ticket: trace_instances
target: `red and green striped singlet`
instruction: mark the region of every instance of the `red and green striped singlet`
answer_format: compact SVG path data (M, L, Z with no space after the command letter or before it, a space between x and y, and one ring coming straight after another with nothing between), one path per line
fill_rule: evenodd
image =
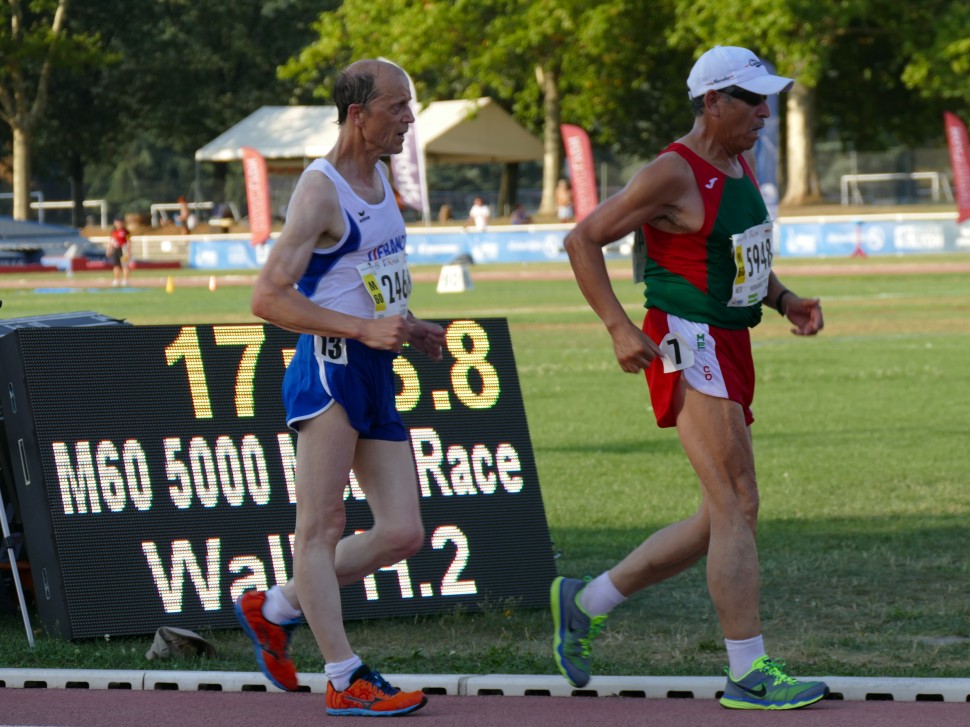
M737 273L732 236L769 220L767 210L749 166L740 158L745 175L738 179L731 178L682 144L674 142L662 152L679 154L692 168L704 206L704 223L699 231L691 233L670 233L645 224L643 229L646 242L645 296L647 309L654 307L689 321L705 323L727 329L741 329L755 326L761 321L761 303L742 307L727 307Z

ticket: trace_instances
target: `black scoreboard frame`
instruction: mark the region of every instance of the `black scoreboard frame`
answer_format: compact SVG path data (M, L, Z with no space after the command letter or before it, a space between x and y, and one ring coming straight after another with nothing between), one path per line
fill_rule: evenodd
M68 639L150 633L163 624L193 629L234 627L232 602L243 590L283 582L292 572L292 534L295 517L293 479L295 433L286 428L280 394L283 374L297 335L263 324L232 324L19 328L0 336L4 440L12 472L40 618L48 632ZM479 609L489 603L514 603L526 607L543 605L556 568L506 319L439 320L448 333L444 360L436 363L408 347L395 361L398 407L409 430L418 474L426 540L418 554L341 590L345 618L357 619ZM370 527L365 497L352 476L345 494L348 533Z

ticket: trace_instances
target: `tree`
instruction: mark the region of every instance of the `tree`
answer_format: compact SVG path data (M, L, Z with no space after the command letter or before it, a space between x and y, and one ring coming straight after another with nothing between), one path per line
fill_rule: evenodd
M918 15L919 23L905 25L909 32L903 33L899 45L908 61L901 77L908 87L917 91L921 97L939 99L965 113L970 110L970 84L966 83L970 75L970 6L961 0L928 0L907 8L907 12Z
M850 7L866 0L850 0L838 3L805 3L797 0L693 0L675 0L678 7L676 27L672 37L674 43L687 47L694 46L704 50L716 44L743 46L775 65L779 74L796 78L796 84L786 98L786 192L782 203L801 204L818 199L820 195L814 156L815 89L826 66L828 48L834 37L842 32Z
M491 96L545 141L543 208L550 211L551 188L563 169L559 122L578 124L588 130L598 153L648 157L691 123L685 91L686 73L696 55L714 43L747 45L800 83L786 101L788 201L812 198L814 177L813 140L834 138L857 149L877 148L941 137L940 111L970 108L970 85L966 85L970 9L957 0L932 0L903 7L889 0L851 0L822 6L790 0L718 0L453 0L211 0L203 4L176 0L89 0L71 5L69 24L62 14L57 35L50 30L66 0L7 0L0 12L10 29L0 28L0 119L25 119L31 156L52 179L70 179L72 196L80 202L86 184L116 205L137 207L162 197L189 193L197 177L193 151L260 106L327 98L334 70L359 57L382 55L404 66L415 81L420 101ZM229 191L239 175L224 179L227 165L205 166L200 181ZM20 216L26 216L29 186L22 188ZM14 93L17 78L25 93Z
M916 147L941 140L943 135L942 114L949 102L938 91L925 88L929 84L921 80L910 86L906 81L907 69L912 67L914 57L911 50L922 50L931 46L937 23L930 19L940 11L921 3L910 6L886 5L883 12L872 9L869 17L856 17L849 22L844 33L833 39L816 98L815 140L837 141L846 148L861 151L880 151L901 146ZM933 81L939 78L934 71Z
M786 193L782 203L798 205L820 198L814 151L819 134L852 143L856 148L882 148L900 142L914 143L941 136L940 103L945 99L970 100L966 79L970 66L970 9L959 0L933 0L903 6L893 0L844 0L838 3L806 3L799 0L679 0L674 42L682 46L741 45L776 64L779 73L798 79L786 100Z
M565 120L583 126L599 144L622 143L629 148L643 144L653 151L677 117L670 99L683 96L684 82L670 71L685 54L669 53L664 37L667 26L674 20L670 2L563 0L530 1L519 0L501 5L500 11L487 29L482 52L472 60L477 77L487 80L500 97L509 100L517 117L533 120L532 126L541 130L544 138L543 193L540 211L551 214L555 208L554 190L562 168L563 148L559 125ZM685 101L680 108L686 116L688 107ZM517 84L509 85L509 78L516 78Z
M88 182L117 209L143 209L158 198L172 200L179 194L190 195L197 178L194 157L195 150L262 105L280 105L292 97L291 86L277 79L276 67L312 38L310 23L322 9L334 6L336 0L213 0L203 3L167 0L133 3L128 0L86 0L73 6L69 26L76 33L97 34L107 59L94 68L55 68L51 80L51 104L36 137L47 172L58 180L69 177L76 206L75 225L83 214L80 205ZM226 188L237 180L222 163L198 176L202 182L214 176L215 196L227 200Z
M45 110L52 71L58 67L80 67L97 62L100 57L100 44L97 35L69 34L67 30L67 15L69 0L34 0L30 2L10 0L0 10L3 26L0 32L0 49L3 59L0 69L0 118L11 128L13 141L13 218L24 221L29 215L31 141Z
M672 21L672 4L667 0L645 3L634 0L457 0L450 2L431 0L346 0L337 11L323 14L315 26L318 38L283 67L282 75L321 97L328 95L330 71L360 57L384 56L403 66L413 78L421 100L493 96L527 127L544 135L542 213L554 211L554 188L561 172L563 153L559 128L562 120L588 126L594 139L602 143L643 141L664 125L655 109L668 107L670 73L663 72L674 60L662 39L665 25Z

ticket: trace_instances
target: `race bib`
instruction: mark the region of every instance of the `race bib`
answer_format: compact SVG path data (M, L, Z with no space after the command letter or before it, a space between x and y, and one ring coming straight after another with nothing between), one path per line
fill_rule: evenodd
M664 373L670 373L688 368L694 364L694 355L693 350L685 337L678 333L671 331L660 341Z
M732 296L727 303L727 307L745 307L753 305L764 299L767 293L773 256L772 243L773 225L769 222L748 229L744 232L732 236L736 269L736 276L732 290Z
M366 290L374 301L374 318L380 318L393 315L405 316L408 311L408 301L411 290L411 280L405 253L402 252L359 264L357 268Z
M347 354L346 339L337 337L327 337L317 336L315 338L316 352L317 356L331 363L347 364Z
M640 284L644 282L647 262L647 254L646 243L643 228L641 227L635 231L631 258L633 270L633 283Z

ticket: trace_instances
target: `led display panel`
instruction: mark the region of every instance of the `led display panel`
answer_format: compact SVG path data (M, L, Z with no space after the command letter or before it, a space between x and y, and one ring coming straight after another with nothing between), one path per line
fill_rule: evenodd
M151 633L162 624L193 629L235 627L232 603L245 590L284 582L292 573L293 530L295 519L295 433L286 427L280 393L283 373L295 347L296 335L262 323L221 325L64 327L17 329L0 338L5 438L19 502L39 613L46 629L65 638ZM491 603L543 606L554 571L552 551L507 322L503 319L439 321L448 331L443 361L435 362L408 347L395 361L398 407L410 432L426 535L419 553L341 590L345 619L358 619L480 609ZM365 494L352 474L345 491L347 534L371 525Z

